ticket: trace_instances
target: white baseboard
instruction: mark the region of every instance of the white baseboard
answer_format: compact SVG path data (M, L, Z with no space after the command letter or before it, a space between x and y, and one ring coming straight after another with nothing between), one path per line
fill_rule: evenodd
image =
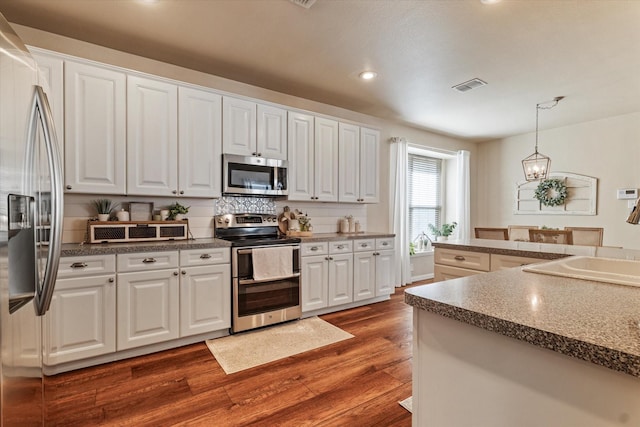
M434 278L434 273L430 273L430 274L419 275L417 276L412 276L411 279L412 283L415 282Z

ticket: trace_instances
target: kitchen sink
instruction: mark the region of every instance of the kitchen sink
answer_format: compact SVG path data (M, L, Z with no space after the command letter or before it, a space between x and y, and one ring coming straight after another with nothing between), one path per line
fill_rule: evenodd
M620 259L583 256L573 256L545 263L535 264L523 267L523 271L551 275L617 284L640 287L640 261Z

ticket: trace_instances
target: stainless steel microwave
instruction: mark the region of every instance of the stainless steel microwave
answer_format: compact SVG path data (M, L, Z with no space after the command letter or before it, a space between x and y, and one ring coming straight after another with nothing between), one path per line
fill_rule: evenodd
M266 196L284 196L288 194L287 177L287 160L268 159L261 157L246 157L237 155L223 154L223 194L249 195Z

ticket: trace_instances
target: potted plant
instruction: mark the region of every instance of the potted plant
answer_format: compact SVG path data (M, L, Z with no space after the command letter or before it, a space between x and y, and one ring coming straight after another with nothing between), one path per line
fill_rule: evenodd
M97 212L99 221L108 221L110 217L112 211L117 207L117 203L115 204L109 199L97 199L92 201L92 205L93 205Z
M182 205L178 202L176 202L168 207L169 211L169 215L167 219L170 220L180 220L184 219L184 215L188 213L190 207L186 207Z
M437 227L432 224L428 226L430 230L436 238L437 241L447 240L448 236L452 234L457 225L457 222L453 222L451 223L446 223L442 224L440 228Z

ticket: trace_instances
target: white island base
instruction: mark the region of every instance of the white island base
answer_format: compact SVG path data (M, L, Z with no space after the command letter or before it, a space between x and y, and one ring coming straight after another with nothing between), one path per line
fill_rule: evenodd
M414 307L413 322L413 411L412 426L417 427L554 427L640 426L640 378L619 372L454 320Z

